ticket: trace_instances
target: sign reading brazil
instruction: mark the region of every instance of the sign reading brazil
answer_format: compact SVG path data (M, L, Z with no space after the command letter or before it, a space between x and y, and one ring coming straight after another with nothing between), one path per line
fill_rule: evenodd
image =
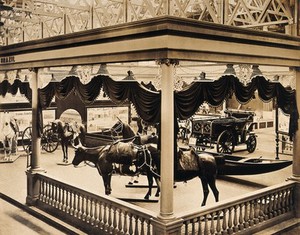
M6 57L1 57L0 62L2 63L0 64L9 63L14 63L15 61L15 57L13 56L10 56Z

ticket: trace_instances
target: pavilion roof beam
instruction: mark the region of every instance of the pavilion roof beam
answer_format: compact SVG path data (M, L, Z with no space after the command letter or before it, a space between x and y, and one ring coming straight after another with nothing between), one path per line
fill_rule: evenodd
M0 57L14 57L16 62L0 64L0 70L19 69L17 68L60 66L123 62L150 60L155 60L163 58L183 60L225 63L252 63L264 65L274 65L292 67L300 67L299 51L300 47L300 38L274 33L251 30L234 27L201 22L187 19L172 17L162 17L142 21L138 21L125 24L54 37L26 43L2 47Z

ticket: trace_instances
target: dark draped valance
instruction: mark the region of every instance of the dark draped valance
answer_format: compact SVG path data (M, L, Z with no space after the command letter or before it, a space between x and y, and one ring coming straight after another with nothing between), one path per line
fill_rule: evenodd
M290 115L290 121L289 134L291 138L298 128L298 120L299 116L296 103L296 91L283 87L280 83L267 81L263 76L257 76L252 79L251 83L244 85L239 81L237 77L230 75L226 75L217 80L211 82L207 81L194 82L181 91L176 91L174 95L175 111L176 117L183 120L188 118L195 114L201 104L206 101L213 106L220 106L224 100L230 97L234 93L239 103L245 104L253 98L255 90L263 101L268 102L276 97L278 107L285 113ZM145 121L151 124L160 122L160 113L161 95L160 91L152 91L135 81L115 81L108 76L100 75L95 75L88 84L82 84L77 76L68 76L60 82L51 82L43 88L39 89L39 103L40 111L50 106L51 102L55 96L59 99L65 99L71 92L75 92L85 104L90 104L99 96L101 89L115 104L120 104L128 100L133 104L139 116ZM15 80L12 85L5 79L0 85L0 95L5 96L6 93L16 94L18 90L31 101L31 90L28 83L23 83L19 80Z
M4 97L8 93L13 94L11 95L16 95L18 91L23 95L31 102L32 92L29 86L29 83L27 82L22 82L21 80L17 79L15 80L14 80L13 84L10 84L8 80L5 80L0 83L0 95Z
M205 101L213 106L220 106L225 99L229 98L234 93L239 103L244 104L250 101L254 97L254 93L257 89L259 97L265 102L269 102L276 97L278 107L285 113L290 115L289 132L290 137L293 136L298 128L298 120L299 116L296 103L296 91L284 87L279 82L269 82L262 76L255 76L250 83L244 86L238 79L238 78L232 75L226 75L217 80L210 82L206 80L197 82L194 82L183 90L175 93L175 111L179 119L186 119L194 115L200 105Z
M81 83L78 77L70 76L64 79L60 82L51 82L45 87L39 90L39 94L41 105L44 108L49 107L54 95L59 99L65 99L71 92L75 92L85 104L91 104L99 95L102 88L104 92L114 103L119 104L123 103L128 100L133 104L139 116L145 121L152 124L159 122L160 118L160 92L156 92L148 90L137 82L135 81L115 81L108 76L98 75L93 77L89 83L85 84Z

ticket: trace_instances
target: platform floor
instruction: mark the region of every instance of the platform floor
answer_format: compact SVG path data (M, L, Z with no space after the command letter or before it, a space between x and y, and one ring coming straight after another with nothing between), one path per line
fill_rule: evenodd
M47 171L48 175L63 182L82 188L96 194L104 194L104 189L102 179L98 174L96 169L82 164L79 168L74 168L73 165L61 165L62 161L62 151L59 149L52 153L42 153L40 161L40 166ZM220 201L242 195L269 186L283 182L292 174L292 165L282 170L270 173L250 176L236 176L220 178L217 179L217 186L220 192ZM13 164L0 164L0 192L8 196L21 203L25 204L26 196L26 180L27 158L22 154ZM174 190L174 213L192 210L199 206L203 198L200 179L196 178L186 183L176 183L176 187ZM235 152L236 155L251 156L275 159L275 137L273 129L261 129L256 131L258 138L258 145L256 151L250 154L241 147L239 152ZM27 225L26 220L18 221L19 217L10 216L7 211L12 206L0 200L1 208L7 208L0 211L1 216L0 225L0 235L5 234L19 234L17 229L22 229L23 223L33 231L39 228L33 226L29 221ZM125 188L131 177L123 176L113 176L112 181L112 197L120 198L132 198L143 199L147 189L143 188ZM149 210L159 213L160 207L160 203L135 202L135 204ZM214 204L214 199L212 193L208 197L207 205ZM291 160L293 156L285 155L279 155L280 159ZM139 180L139 184L146 185L146 181L145 176L141 176ZM70 147L69 156L69 160L72 161L73 151ZM37 234L60 234L55 232L49 232L45 231ZM10 231L2 230L4 226L9 224ZM14 212L18 215L18 209ZM44 225L40 227L46 229ZM152 199L158 199L153 196Z

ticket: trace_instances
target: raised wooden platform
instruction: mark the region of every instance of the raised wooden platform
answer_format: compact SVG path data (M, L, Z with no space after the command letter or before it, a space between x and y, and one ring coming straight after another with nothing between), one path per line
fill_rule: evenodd
M12 163L17 160L20 156L20 154L16 154L8 155L5 157L4 153L0 153L0 163Z

